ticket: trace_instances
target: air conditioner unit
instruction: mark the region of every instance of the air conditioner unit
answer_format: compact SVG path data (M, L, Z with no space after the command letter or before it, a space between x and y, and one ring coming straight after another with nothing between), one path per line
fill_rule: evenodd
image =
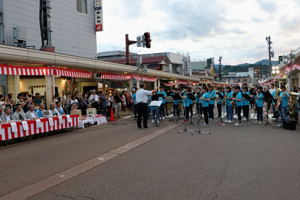
M16 46L22 47L26 47L27 35L27 29L26 27L18 26L13 28L14 42Z

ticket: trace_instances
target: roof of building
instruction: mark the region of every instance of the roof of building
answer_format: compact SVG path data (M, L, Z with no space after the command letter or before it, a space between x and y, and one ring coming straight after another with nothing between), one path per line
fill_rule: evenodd
M144 64L166 64L170 62L167 57L163 56L155 56L151 57L143 57L142 62ZM122 64L126 64L126 59L100 59L103 61L109 62ZM131 58L129 61L130 64L132 65L136 65L137 58Z

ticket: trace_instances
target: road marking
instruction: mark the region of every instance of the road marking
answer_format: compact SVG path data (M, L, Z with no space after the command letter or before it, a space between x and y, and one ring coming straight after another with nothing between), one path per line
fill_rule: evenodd
M178 126L177 124L173 124L136 140L129 143L118 148L114 149L109 152L82 163L66 170L44 179L30 185L17 190L0 197L0 200L24 200L37 194L47 190L70 179L83 173L93 168L101 165L106 162L119 156L131 150L136 148L141 145L146 143L164 134Z

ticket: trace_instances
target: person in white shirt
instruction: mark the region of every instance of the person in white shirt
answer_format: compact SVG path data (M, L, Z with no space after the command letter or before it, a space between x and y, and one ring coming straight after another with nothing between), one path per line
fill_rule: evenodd
M153 91L144 90L144 85L140 85L140 89L136 92L137 112L138 113L137 124L138 128L142 128L141 124L142 116L143 118L143 126L144 128L148 128L147 124L148 116L148 105L147 107L148 96L152 95L152 93Z
M4 110L4 112L1 116L1 120L4 122L8 122L12 120L13 120L13 119L10 106L6 106Z
M26 115L23 111L22 106L19 104L16 105L16 110L13 115L13 120L18 121L26 120Z
M38 117L34 111L34 107L31 103L28 107L28 110L26 114L26 118L30 120L37 119Z
M92 90L92 92L89 98L90 103L97 102L98 102L99 98L97 94L96 95L96 90Z

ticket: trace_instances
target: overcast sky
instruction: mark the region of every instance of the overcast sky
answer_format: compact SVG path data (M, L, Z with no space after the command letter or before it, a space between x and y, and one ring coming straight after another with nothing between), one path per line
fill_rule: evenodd
M98 51L124 50L124 36L127 32L132 40L146 31L151 32L152 42L152 49L137 48L134 44L130 48L132 52L142 53L163 52L169 51L172 52L189 53L193 60L204 60L209 57L216 57L223 56L223 63L226 64L252 63L262 59L267 58L267 43L265 37L270 35L272 37L276 60L279 55L288 53L292 50L300 47L300 19L299 15L300 7L300 0L103 0L104 18L104 31L97 34Z

